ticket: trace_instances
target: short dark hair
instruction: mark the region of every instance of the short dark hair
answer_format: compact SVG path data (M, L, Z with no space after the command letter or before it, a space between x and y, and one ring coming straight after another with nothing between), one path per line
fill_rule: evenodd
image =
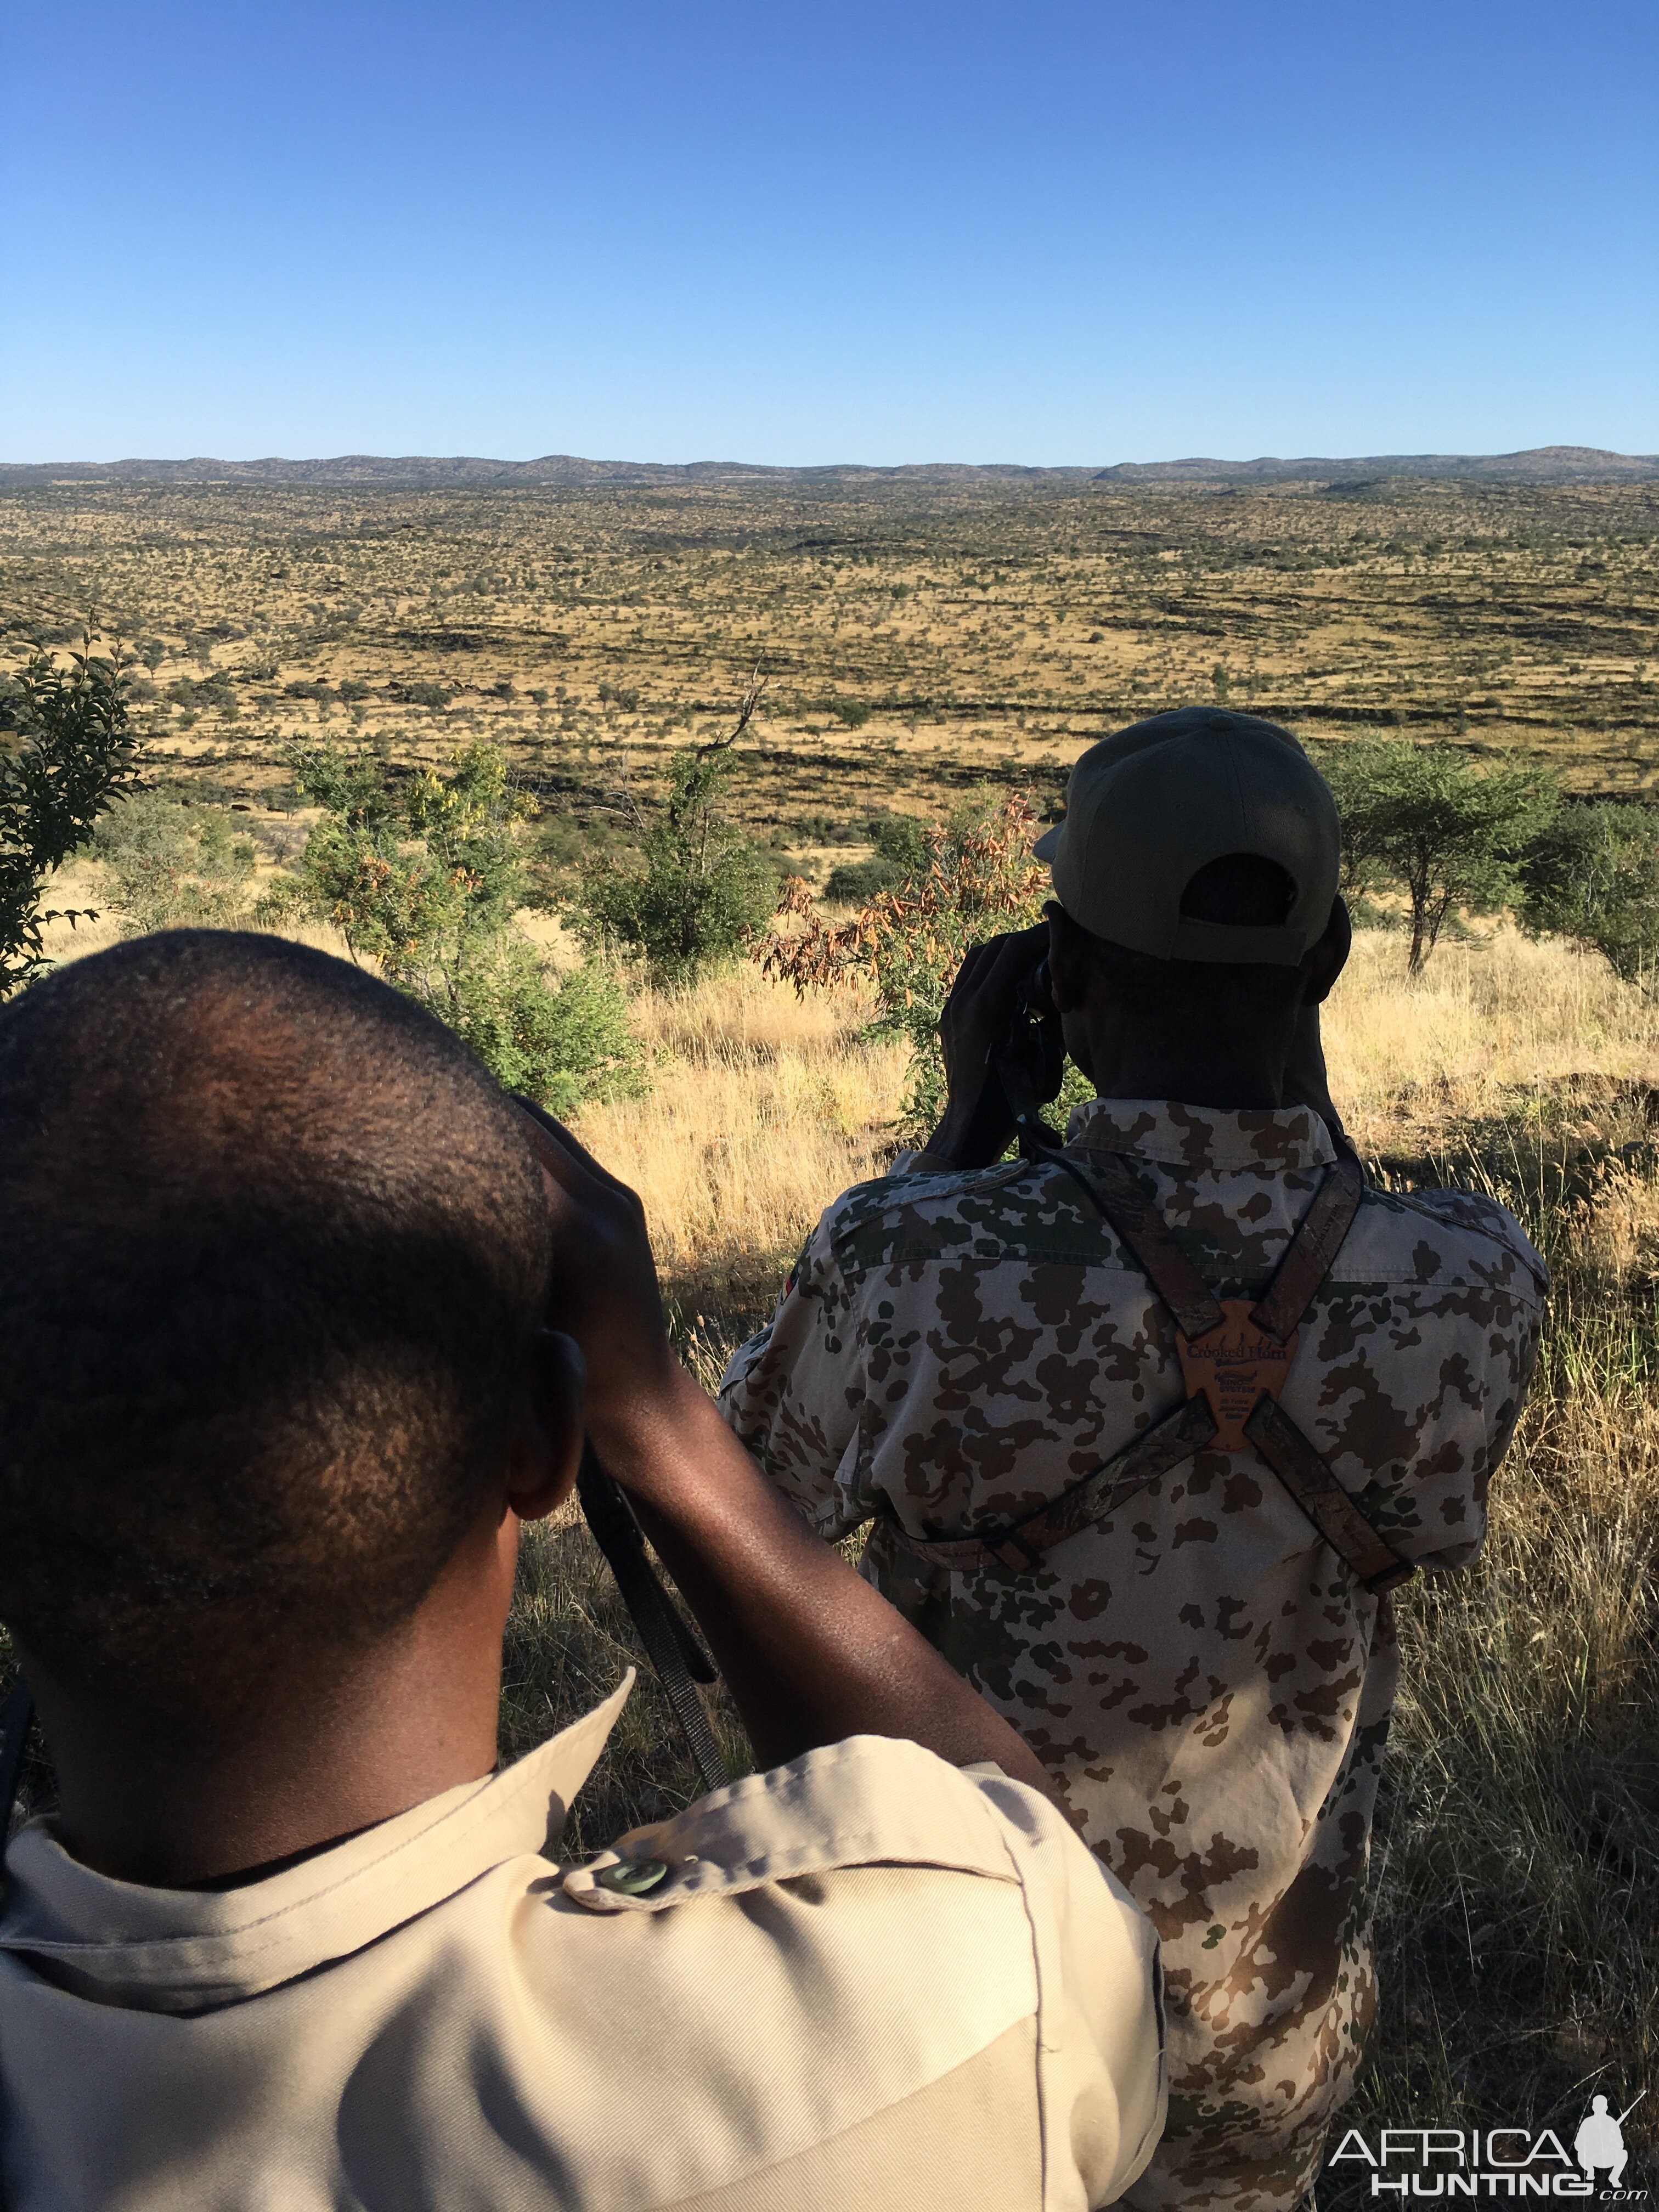
M1297 1002L1301 983L1298 968L1281 964L1164 959L1091 935L1093 955L1118 996L1141 1018L1216 1019L1280 1016ZM1221 856L1202 866L1188 880L1179 905L1182 915L1203 921L1249 928L1277 927L1290 912L1297 896L1294 881L1280 865L1262 856L1241 853Z
M371 1642L415 1609L482 1505L505 1447L523 1361L545 1305L550 1238L538 1172L512 1105L459 1040L407 999L344 961L264 934L181 931L142 939L61 968L0 1009L0 1612L27 1653L66 1680L118 1680L185 1722L222 1716L280 1650Z

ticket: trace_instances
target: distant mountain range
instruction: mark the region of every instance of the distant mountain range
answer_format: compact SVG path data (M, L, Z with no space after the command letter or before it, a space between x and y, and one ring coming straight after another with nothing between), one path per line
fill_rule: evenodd
M1553 446L1498 455L1399 455L1346 459L1260 459L1240 463L1199 458L1152 464L1121 463L1094 472L1094 480L1129 484L1188 482L1225 483L1302 481L1354 483L1389 477L1455 478L1538 483L1614 482L1659 478L1659 455L1629 455L1584 447Z
M1122 463L1103 468L938 464L880 468L847 464L793 468L714 461L678 465L592 460L563 454L519 462L467 457L441 458L354 455L310 460L130 459L110 463L0 464L0 487L15 489L58 483L224 483L319 487L457 488L522 485L637 485L722 483L809 486L814 483L997 481L1060 485L1090 481L1127 487L1181 483L1234 484L1300 482L1357 485L1388 478L1454 478L1535 484L1659 480L1659 454L1630 455L1582 447L1553 446L1499 455L1394 455L1344 459L1308 458L1230 461L1197 458L1159 463Z
M223 482L326 486L646 485L720 482L782 483L911 478L947 481L977 478L1087 480L1097 471L1087 467L1053 469L946 464L878 468L848 464L795 468L708 460L684 465L600 460L555 454L520 462L478 458L351 455L307 461L272 458L235 462L209 459L27 465L0 463L0 483L88 481L176 483Z

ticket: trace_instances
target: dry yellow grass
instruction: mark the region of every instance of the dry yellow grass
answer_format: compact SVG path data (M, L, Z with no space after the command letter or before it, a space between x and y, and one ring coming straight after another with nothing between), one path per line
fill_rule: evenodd
M1390 1740L1377 1834L1375 1887L1382 2008L1353 2117L1364 2125L1553 2126L1567 2142L1596 2091L1622 2111L1643 2097L1626 2130L1643 2182L1659 2134L1651 2110L1658 2086L1659 1825L1659 1405L1655 1400L1659 1160L1654 1146L1562 1131L1528 1145L1470 1152L1459 1179L1484 1182L1518 1212L1555 1273L1550 1318L1529 1405L1493 1491L1488 1542L1474 1570L1414 1583L1398 1601L1403 1686ZM1321 2191L1322 2212L1369 2202L1361 2185Z
M641 1194L667 1292L682 1328L712 1359L715 1347L769 1306L782 1269L828 1200L849 1184L881 1170L890 1155L908 1058L904 1046L859 1040L871 1007L854 991L816 993L803 1000L749 968L681 995L641 994L635 1018L656 1062L649 1094L588 1108L576 1127L583 1142Z
M1576 1094L1613 1084L1648 1085L1659 1079L1659 1006L1618 980L1601 957L1555 941L1533 942L1505 927L1441 947L1418 980L1406 977L1401 938L1382 930L1358 933L1352 959L1328 1007L1324 1027L1332 1092L1361 1150L1374 1155L1434 1146L1455 1126L1512 1110L1519 1091Z

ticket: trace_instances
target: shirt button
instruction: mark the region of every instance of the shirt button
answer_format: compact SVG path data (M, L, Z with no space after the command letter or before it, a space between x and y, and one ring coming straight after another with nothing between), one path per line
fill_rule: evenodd
M623 1862L609 1865L599 1870L594 1877L597 1886L617 1893L630 1896L642 1895L655 1888L666 1876L669 1870L666 1863L659 1860L649 1859L635 1862Z

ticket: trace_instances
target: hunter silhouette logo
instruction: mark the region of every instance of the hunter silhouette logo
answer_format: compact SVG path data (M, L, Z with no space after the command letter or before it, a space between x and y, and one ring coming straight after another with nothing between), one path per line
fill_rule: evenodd
M1609 2110L1607 2096L1598 2094L1576 2133L1570 2153L1556 2130L1508 2127L1471 2130L1447 2128L1384 2128L1373 2144L1358 2128L1349 2129L1328 2163L1334 2169L1352 2162L1370 2168L1368 2196L1376 2198L1574 2197L1603 2203L1642 2203L1649 2197L1647 2188L1624 2186L1628 2156L1622 2126L1646 2091L1615 2117Z
M1591 2111L1582 2122L1574 2140L1574 2155L1586 2179L1595 2183L1605 2169L1607 2185L1610 2191L1620 2191L1628 2155L1622 2134L1622 2124L1646 2094L1644 2089L1626 2110L1615 2117L1609 2112L1607 2095L1595 2095Z

